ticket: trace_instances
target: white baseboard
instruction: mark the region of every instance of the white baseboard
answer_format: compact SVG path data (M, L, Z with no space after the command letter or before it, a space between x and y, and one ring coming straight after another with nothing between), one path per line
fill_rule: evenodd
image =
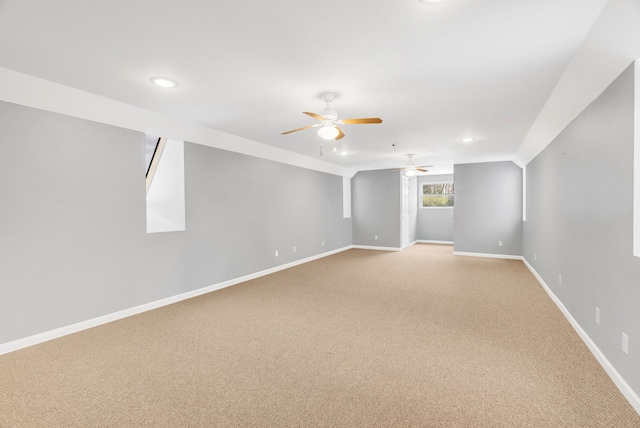
M481 253L465 252L453 251L453 255L464 256L477 257L494 258L503 259L520 260L524 260L522 256L516 255L491 254L487 253Z
M546 292L578 334L618 388L636 411L640 415L640 398L637 393L633 390L610 362L594 342L582 328L561 301L548 286L542 278L528 262L525 258L522 258L523 262L536 278Z
M433 244L454 245L453 244L455 243L452 241L447 241L429 240L417 240L416 243Z
M302 264L347 250L351 249L352 245L337 249L254 273L215 284L191 291L172 296L98 317L27 337L0 344L0 355L4 354L68 335L74 333L145 312L195 297L270 274Z
M402 251L402 248L398 247L391 247L373 246L353 245L352 244L351 248L358 249L374 250L385 251Z

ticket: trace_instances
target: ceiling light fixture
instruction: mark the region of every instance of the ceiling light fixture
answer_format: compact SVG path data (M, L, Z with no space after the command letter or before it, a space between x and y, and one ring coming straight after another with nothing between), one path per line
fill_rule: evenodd
M326 140L332 140L336 138L339 134L339 131L336 126L329 124L331 123L326 123L325 125L321 127L318 131L318 135L322 138Z
M407 154L409 161L406 166L402 168L393 169L391 170L400 171L407 177L411 177L415 176L420 172L424 173L428 172L427 167L431 167L434 165L422 166L416 166L412 161L413 154Z
M421 3L426 4L430 4L441 3L445 1L446 0L419 0Z
M461 141L466 143L475 141L473 137L464 137L466 138L462 138Z
M330 104L336 97L336 93L325 93L320 96L326 103L326 108L322 115L311 112L302 112L305 114L320 121L321 123L306 126L289 131L280 133L284 135L320 126L323 126L318 131L318 135L322 138L328 140L334 139L339 140L345 137L344 132L337 126L345 124L377 124L382 123L382 119L378 118L362 118L338 119L338 115L336 111L330 108Z
M179 86L178 82L172 79L164 77L153 77L149 80L156 85L165 88L173 88Z

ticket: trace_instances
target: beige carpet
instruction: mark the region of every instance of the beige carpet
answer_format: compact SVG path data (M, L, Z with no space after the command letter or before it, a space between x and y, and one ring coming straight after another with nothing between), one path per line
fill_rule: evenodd
M200 297L9 354L0 357L0 427L516 427L640 427L640 416L633 410L522 262L453 256L451 246L416 245L402 252L351 250Z

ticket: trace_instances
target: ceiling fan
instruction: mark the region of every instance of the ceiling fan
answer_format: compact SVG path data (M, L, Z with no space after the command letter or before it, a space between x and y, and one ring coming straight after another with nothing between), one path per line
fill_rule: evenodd
M320 96L326 104L326 108L322 115L310 112L303 112L303 113L320 121L319 123L281 133L284 135L299 131L305 130L310 128L321 127L318 131L318 135L325 140L338 140L346 136L337 125L350 124L375 124L382 123L382 119L378 118L338 119L338 115L336 111L331 108L330 103L336 98L336 94L332 93L325 93Z
M420 166L416 166L412 161L413 154L407 154L409 161L405 167L401 168L391 169L394 171L403 171L403 174L408 177L413 177L419 172L429 172L426 168L433 167L433 165Z

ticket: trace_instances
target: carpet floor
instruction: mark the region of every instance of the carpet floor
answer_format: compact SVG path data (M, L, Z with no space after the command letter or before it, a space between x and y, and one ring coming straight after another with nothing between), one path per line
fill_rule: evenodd
M215 292L0 356L0 427L471 427L640 427L640 418L532 275L521 261L452 256L452 246L417 244L399 253L353 249Z

